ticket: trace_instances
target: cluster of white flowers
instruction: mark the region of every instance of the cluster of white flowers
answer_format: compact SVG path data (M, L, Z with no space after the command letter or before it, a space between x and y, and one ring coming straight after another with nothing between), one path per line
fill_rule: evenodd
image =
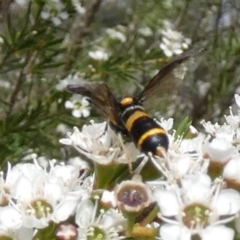
M118 138L114 131L108 126L106 122L102 123L96 123L92 122L91 125L85 125L81 131L75 127L73 133L68 133L68 137L60 140L61 143L67 145L71 145L82 154L83 154L90 159L95 162L102 165L106 165L116 163L123 163L127 164L129 160L127 154L128 154L130 159L135 161L136 157L139 153L132 142L125 144L125 152L122 148Z
M114 44L118 44L116 42L120 43L118 42L124 43L127 41L126 32L126 28L123 26L119 25L114 28L108 28L106 29L106 33L104 37L97 40L97 45L93 51L89 51L88 55L89 55L90 58L96 61L107 61L111 55L111 51L110 42L114 41L114 43ZM109 41L109 39L111 40L113 41Z
M240 231L240 213L239 174L240 169L239 140L240 110L236 116L230 108L230 115L225 116L226 122L222 125L203 122L207 134L200 134L191 126L189 134L193 137L187 139L168 133L170 143L168 151L163 157L145 156L138 151L132 142L126 143L110 128L106 122L86 124L81 131L75 127L73 133L68 133L66 138L59 140L62 144L73 146L81 155L86 157L92 164L94 174L90 174L90 167L85 164L79 164L79 157L72 161L67 165L57 165L52 162L44 168L39 166L36 160L31 164L18 164L12 168L9 166L5 177L2 172L1 183L1 197L0 220L0 235L18 239L31 239L53 223L58 225L55 235L62 239L76 239L80 240L95 239L118 240L130 237L137 239L152 238L160 238L164 240L190 240L195 237L204 240L214 239L223 240L233 240L235 233ZM159 174L153 179L148 178L144 168L150 163ZM172 129L173 119L159 121L159 124L168 132ZM235 95L236 103L240 109L240 96ZM69 217L75 217L76 226L69 221ZM234 221L235 225L231 227L227 224ZM146 171L151 176L152 172Z
M91 51L88 53L90 58L94 59L92 60L101 61L107 61L109 59L109 55L104 49L100 48L99 49L95 51Z
M80 1L81 0L71 0L72 3L75 9L78 13L82 15L85 14L86 10L82 5Z
M153 181L142 182L137 174L130 180L126 180L116 185L111 191L105 190L102 196L102 201L107 205L125 212L141 212L140 208L145 208L156 201L160 210L157 216L164 222L160 225L150 222L146 224L146 228L159 228L159 232L157 236L167 240L175 240L179 239L188 240L195 236L199 237L203 240L213 239L230 240L234 239L234 229L225 225L235 219L236 230L238 230L240 225L238 215L240 208L240 195L236 189L235 185L240 182L239 179L240 159L239 154L239 133L240 113L234 115L231 109L229 116L226 116L226 123L221 126L217 124L204 123L207 134L201 134L191 127L192 132L194 137L190 139L184 139L168 134L170 142L168 153L163 158L151 157L151 160L162 175L162 177ZM73 146L82 154L97 164L106 166L129 161L133 163L141 155L138 151L133 152L134 146L127 144L122 148L117 138L112 130L106 127L105 123L101 124L92 124L84 127L80 132L76 127L73 133L68 135L68 138L60 140L62 143ZM159 122L167 130L171 129L172 120ZM235 96L238 105L240 108L240 96ZM217 170L222 163L222 172ZM219 167L212 167L216 162ZM217 173L212 173L213 168ZM151 190L149 193L149 185Z
M230 109L230 115L225 116L226 122L222 125L216 124L212 124L209 122L203 122L205 129L209 134L209 140L205 142L204 147L204 151L210 160L210 167L215 169L220 168L223 177L229 186L232 186L239 189L240 183L239 168L240 170L240 154L239 156L240 148L240 128L239 130L240 122L240 110L238 110L237 115L234 115L231 106ZM238 106L240 109L240 96L236 94L235 99Z
M115 39L118 40L123 43L126 42L126 37L124 31L125 33L125 29L124 27L119 25L119 26L116 27L118 28L110 28L106 29L106 32L111 39Z
M174 55L178 55L184 52L185 49L188 49L191 44L191 39L187 38L184 37L180 32L173 30L173 27L171 23L167 21L164 21L164 29L159 31L162 36L162 42L160 43L160 47L163 51L166 56L169 57L170 57Z
M62 0L51 0L43 2L45 3L43 10L41 14L42 19L50 19L55 26L59 26L63 21L69 18L69 14L66 10L66 4L67 3ZM20 8L24 8L28 5L31 0L13 0L11 4L11 8L16 11ZM71 0L73 6L78 14L82 15L85 14L86 10L82 5L79 0Z
M83 117L85 118L89 116L90 114L90 108L88 100L80 95L76 94L74 94L66 101L65 101L64 105L66 109L71 109L72 111L72 116L76 118L80 118ZM75 73L69 75L65 78L59 81L60 82L56 85L56 89L59 91L65 91L67 85L70 84L77 84L86 82L82 79L82 77L80 73Z
M83 73L75 72L77 73L70 74L66 77L65 78L60 80L56 86L56 89L59 91L65 91L68 84L76 84L83 83L84 81L83 76L84 78L84 74Z
M51 222L56 223L62 222L66 220L75 213L78 203L88 198L91 192L91 187L92 177L86 178L84 173L85 169L78 168L71 165L55 165L52 161L46 170L39 165L38 164L36 158L33 164L18 164L11 168L10 163L6 173L1 172L0 185L1 187L0 230L1 239L24 239L22 240L33 239L34 235L38 234L38 230L48 227ZM79 174L80 169L83 171L81 177Z

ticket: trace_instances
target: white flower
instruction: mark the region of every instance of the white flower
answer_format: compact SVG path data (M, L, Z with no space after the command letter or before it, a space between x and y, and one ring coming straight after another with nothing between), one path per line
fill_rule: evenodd
M170 145L169 143L169 148L167 153L164 158L160 158L155 156L151 157L151 160L168 181L169 183L173 183L177 182L187 174L193 174L201 172L204 173L207 171L208 161L203 157L202 148L204 137L204 135L199 134L198 136L192 139L181 139L180 137L174 140L174 135L168 134Z
M67 132L68 130L68 129L67 125L60 123L62 124L58 124L56 128L56 132L62 133L63 134Z
M119 184L115 186L114 190L117 206L118 204L118 209L125 212L129 212L133 213L140 212L147 207L153 202L152 191L149 186L145 183L142 182L142 179L140 175L137 174L132 177L132 180L129 180L123 181Z
M106 206L107 206L115 208L117 207L117 202L115 197L115 193L112 191L104 190L101 197L101 203L103 203L105 207Z
M237 104L239 108L240 106L240 95L238 94L236 94L234 95L235 99L235 100Z
M1 239L9 239L26 240L32 240L34 237L34 229L30 228L26 228L22 227L17 229L11 229L13 228L7 229L5 229L1 224L0 227L0 233Z
M135 161L139 152L136 148L133 143L128 143L124 146L126 151L123 150L117 135L115 133L106 123L93 123L90 125L84 125L82 131L75 127L73 133L68 133L68 138L60 139L61 144L71 145L81 153L87 157L91 160L96 162L100 164L106 165L112 163L129 163L129 161Z
M83 8L80 2L80 0L71 0L73 5L78 13L81 15L85 14L86 10L84 7Z
M180 33L176 31L173 30L173 27L171 23L167 21L165 21L164 24L164 29L159 32L162 34L162 41L159 46L163 50L164 54L168 57L170 57L174 55L178 55L182 53L184 49L187 49L191 43L191 39L187 38L183 38L185 37Z
M11 89L12 86L10 82L9 81L1 80L0 81L0 87L6 89ZM0 40L0 45L1 43L1 38Z
M160 48L163 50L164 54L168 57L172 57L175 53L175 55L179 55L179 54L183 53L183 51L182 47L180 43L176 43L172 42L168 39L167 38L163 38L162 41L162 43L160 43Z
M231 183L234 187L235 188L237 187L239 190L240 186L240 157L238 156L233 158L224 166L223 173L223 177L227 182L230 186Z
M123 231L125 228L125 220L122 215L122 214L113 209L110 209L106 211L100 209L100 213L101 214L97 215L97 202L95 205L89 200L85 200L79 204L75 218L75 220L79 227L78 232L78 240L87 240L91 236L92 239L98 239L97 236L101 236L101 239L108 240L116 240L125 239L125 237L119 236L119 232Z
M101 49L95 51L91 51L88 53L91 58L97 61L107 61L109 59L109 55L108 54L105 50Z
M155 190L155 197L161 212L160 218L167 223L160 228L160 235L163 240L176 240L180 239L185 240L190 240L192 235L199 235L202 240L214 239L225 240L233 240L233 230L223 225L228 222L232 221L240 209L240 196L237 191L230 189L223 189L223 183L219 182L212 184L209 176L204 174L196 174L194 175L189 175L182 179L180 184L181 189L176 186L166 189L159 189Z
M65 108L70 109L72 109L72 114L75 118L79 118L83 117L85 118L89 116L90 114L90 109L89 102L86 97L82 97L82 96L77 94L73 94L71 98L65 102Z
M217 137L209 141L206 141L204 145L204 150L207 154L209 157L211 161L221 163L223 164L227 162L233 155L235 151L235 149L231 143L227 140L223 138L219 138Z
M1 228L8 229L19 229L22 225L23 220L23 216L15 207L11 206L0 207L0 230Z
M161 127L167 132L171 130L173 126L174 121L173 118L170 118L166 120L166 119L161 118L160 121L155 121L158 122Z
M126 37L122 32L112 28L108 28L106 31L106 32L109 36L110 38L119 40L120 41L124 43L125 41L126 43Z
M225 116L226 121L235 131L239 128L240 122L240 113L238 110L238 115L234 115L232 111L232 107L228 108L230 109L230 115Z
M90 167L88 163L80 158L81 157L78 156L68 159L68 163L76 168L80 169L78 170L80 171L84 169L89 169Z
M231 106L230 108L230 115L225 116L226 123L222 124L224 125L219 125L218 123L214 124L207 122L207 124L204 120L202 123L206 131L207 132L211 135L208 142L206 142L205 146L205 150L207 154L209 154L212 159L215 160L225 163L232 157L233 157L237 154L238 155L240 148L240 130L239 126L240 122L240 112L238 109L237 115L234 115ZM235 94L235 100L238 105L239 99L239 95Z
M205 154L209 157L211 162L219 163L222 165L229 161L238 151L240 140L240 136L239 131L235 126L235 122L234 117L226 116L225 118L228 122L228 124L224 123L223 125L215 124L214 125L209 122L204 122L202 123L205 129L211 135L206 139L203 150Z
M64 19L65 21L69 16L69 15L65 10L65 5L62 1L58 0L50 0L50 1L45 3L43 10L41 13L41 17L44 19L50 19L53 23L56 26L60 25Z
M11 169L10 164L6 177L4 185L9 187L7 188L11 198L15 201L9 201L9 205L0 209L0 230L2 224L7 228L12 228L12 229L21 227L34 228L43 228L47 227L50 221L58 222L65 220L75 213L76 207L80 200L85 199L89 196L89 185L84 184L85 181L79 177L79 169L69 165L65 166L55 166L50 162L50 171L48 172L37 164L37 160L35 160L35 164L18 164Z
M153 35L153 34L152 30L148 27L143 27L138 29L138 33L145 37L148 37Z
M86 82L86 81L82 79L81 75L85 75L80 73L74 73L76 74L71 74L69 75L65 78L59 81L60 82L56 85L56 89L59 91L66 91L66 88L68 84L81 84Z

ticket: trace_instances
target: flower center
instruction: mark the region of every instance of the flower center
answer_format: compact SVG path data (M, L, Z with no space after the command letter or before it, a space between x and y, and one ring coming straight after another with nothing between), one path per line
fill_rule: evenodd
M185 208L183 212L183 215L182 220L185 226L192 229L193 228L197 228L199 227L204 228L209 224L210 220L210 213L211 213L210 209L205 206L198 204L193 204L195 205L190 205Z
M90 227L89 227L87 236L87 240L106 240L106 234L101 228L94 226L94 227L92 226Z
M135 186L137 187L133 188L127 187L122 189L118 194L118 200L124 204L129 206L134 207L139 205L147 201L147 197L142 188Z
M27 213L30 214L36 215L34 216L39 219L40 218L44 217L51 213L53 209L52 210L52 206L47 202L42 200L37 200L33 202L32 202L28 209L27 208Z
M83 106L81 102L79 101L75 101L74 104L75 108L78 109L78 110L83 108Z
M10 237L5 235L0 235L0 239L3 240L12 240L14 239Z

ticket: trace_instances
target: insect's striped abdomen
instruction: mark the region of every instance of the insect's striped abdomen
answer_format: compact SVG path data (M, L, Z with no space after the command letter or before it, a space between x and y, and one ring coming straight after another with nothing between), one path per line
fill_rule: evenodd
M160 156L167 151L169 143L167 135L164 129L158 124L150 117L145 112L140 104L130 102L131 97L126 99L123 99L120 103L124 110L121 117L124 124L126 128L129 133L138 149L142 152L146 154L150 152L154 155Z

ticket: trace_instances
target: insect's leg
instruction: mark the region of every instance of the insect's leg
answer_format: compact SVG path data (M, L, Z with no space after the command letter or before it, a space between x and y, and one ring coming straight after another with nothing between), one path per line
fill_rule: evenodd
M129 171L132 175L133 174L132 165L132 160L130 155L124 144L122 136L119 132L117 135L121 146L126 155L128 161Z
M134 169L134 173L136 174L140 174L140 173L146 164L149 159L149 156L144 154L144 155L143 159L142 159L140 164L138 165L136 169Z

